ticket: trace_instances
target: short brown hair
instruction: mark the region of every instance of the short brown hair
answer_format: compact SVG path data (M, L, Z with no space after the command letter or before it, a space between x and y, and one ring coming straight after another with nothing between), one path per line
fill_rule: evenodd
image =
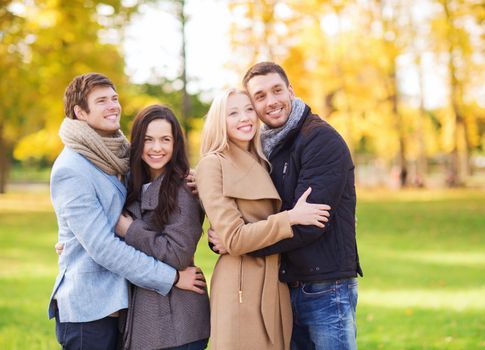
M73 108L77 105L89 114L89 108L87 98L89 94L95 87L102 86L107 86L112 88L116 91L114 84L112 83L110 79L103 75L98 73L87 73L75 77L67 87L64 94L64 104L65 116L72 119L77 119Z
M243 85L246 90L247 88L247 84L254 76L265 75L272 73L278 73L288 87L289 85L289 80L283 68L279 65L273 62L261 62L252 66L247 72L244 76L243 81Z

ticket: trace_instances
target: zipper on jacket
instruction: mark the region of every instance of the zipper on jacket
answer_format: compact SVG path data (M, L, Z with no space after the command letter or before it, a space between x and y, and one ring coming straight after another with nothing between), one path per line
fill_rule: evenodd
M243 300L242 283L243 285L243 256L241 256L240 263L240 271L239 288L238 295L239 299L239 303L242 304Z
M281 180L281 187L284 192L287 196L286 190L287 192L285 184L286 180L286 175L288 171L288 162L285 161L283 167L282 175ZM283 198L282 201L283 205L285 205L283 201Z
M282 174L284 178L287 172L288 163L286 161L284 164L283 171L283 173Z

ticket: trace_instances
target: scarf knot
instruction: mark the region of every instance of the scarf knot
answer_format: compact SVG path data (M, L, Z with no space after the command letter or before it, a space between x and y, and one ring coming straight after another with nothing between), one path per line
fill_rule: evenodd
M99 134L84 121L65 118L60 127L59 134L63 144L86 158L107 174L116 176L121 175L125 175L129 169L129 143L123 133L119 130L111 137L103 137Z

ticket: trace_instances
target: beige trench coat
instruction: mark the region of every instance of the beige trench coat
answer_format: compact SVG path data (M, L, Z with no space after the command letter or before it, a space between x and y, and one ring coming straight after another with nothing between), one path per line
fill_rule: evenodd
M199 162L197 169L197 183L199 194L210 223L222 240L229 253L218 258L211 281L211 350L252 350L289 349L292 325L292 315L288 288L286 284L279 282L278 274L279 255L273 255L262 258L245 255L250 252L265 247L283 239L293 237L287 211L278 213L281 203L279 196L264 165L260 164L254 155L231 143L229 149L220 154L212 154L205 157Z

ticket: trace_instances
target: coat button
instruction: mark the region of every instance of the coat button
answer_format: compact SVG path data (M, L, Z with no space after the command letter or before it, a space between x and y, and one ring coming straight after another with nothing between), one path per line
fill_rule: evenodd
M281 270L281 273L284 274L286 273L286 270Z
M316 267L315 270L318 271L320 270L319 267Z

